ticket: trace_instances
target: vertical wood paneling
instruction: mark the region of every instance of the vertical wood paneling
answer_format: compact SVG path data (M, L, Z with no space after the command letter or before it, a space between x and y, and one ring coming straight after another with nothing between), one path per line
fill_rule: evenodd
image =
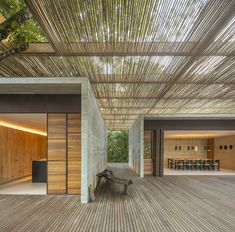
M153 163L152 158L153 142L153 132L151 131L144 131L144 147L145 145L144 154L144 174L147 175L153 175Z
M26 132L5 127L0 127L0 182L10 181L11 180L33 174L32 173L32 160L42 159L46 158L46 142L47 138L44 136Z
M66 194L66 114L48 114L48 194Z
M162 176L163 174L164 161L163 157L164 153L164 131L162 130L157 130L153 133L155 133L154 139L156 140L154 142L153 140L154 147L155 145L153 156L154 163L153 164L154 167L153 168L154 172L153 173L154 176Z
M207 148L208 146L207 153L207 158L210 159L214 159L214 145L215 147L214 143L215 145L214 138L209 138L211 139L207 139Z
M67 193L70 194L80 194L81 190L81 115L79 114L68 114L67 117L67 132L68 134L67 143L68 141L67 148L68 155L67 160L67 176Z

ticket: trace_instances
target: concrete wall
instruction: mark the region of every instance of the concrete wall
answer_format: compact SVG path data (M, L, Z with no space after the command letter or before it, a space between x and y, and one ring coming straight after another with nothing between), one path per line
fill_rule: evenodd
M207 151L204 146L207 146L207 139L165 139L164 142L164 167L167 167L168 158L181 159L206 159L207 157ZM194 150L191 149L192 145L195 149L195 147L197 147L197 151L194 149ZM175 146L177 146L178 148L177 150L175 150ZM178 146L182 146L180 151ZM188 145L190 148L190 150L188 150Z
M90 84L88 80L87 80L82 83L82 175L81 198L81 202L86 204L89 200L89 196L88 189L90 185L94 191L97 179L96 174L101 171L106 167L107 161L107 130L103 118L99 109L95 98L92 91Z
M141 177L145 176L144 175L144 123L143 118L144 117L140 116L129 130L129 164L137 174Z
M225 136L227 137L223 137L215 138L214 149L214 159L216 159L220 160L220 164L222 169L226 169L235 170L235 136ZM231 150L229 147L231 144L233 147ZM224 145L225 146L227 146L227 149L224 149ZM221 146L223 147L221 150L220 147Z

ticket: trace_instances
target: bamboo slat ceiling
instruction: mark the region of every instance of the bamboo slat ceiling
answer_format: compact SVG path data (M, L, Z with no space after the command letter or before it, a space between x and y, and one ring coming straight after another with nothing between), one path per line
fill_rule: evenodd
M206 115L215 114L235 114L235 1L227 0L131 0L72 0L68 1L54 0L26 0L27 5L42 28L52 48L46 50L44 45L43 52L22 54L7 58L0 63L0 75L5 77L22 76L62 76L66 77L73 76L77 77L84 76L88 77L92 83L92 87L108 127L115 129L128 129L140 114L193 114L198 113Z

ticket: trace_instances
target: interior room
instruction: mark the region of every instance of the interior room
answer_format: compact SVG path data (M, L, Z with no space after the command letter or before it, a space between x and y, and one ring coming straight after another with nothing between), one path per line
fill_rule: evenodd
M235 175L235 131L164 131L164 175Z
M47 114L28 114L0 114L0 190L0 194L37 194L35 195L47 194Z

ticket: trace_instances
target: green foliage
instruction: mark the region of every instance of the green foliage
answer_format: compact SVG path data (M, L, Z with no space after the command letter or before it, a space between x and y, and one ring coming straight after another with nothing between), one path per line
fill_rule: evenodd
M150 143L144 143L144 158L147 159L151 159L152 157L152 144Z
M126 131L109 131L108 134L108 162L128 162L128 132Z
M12 22L11 26L8 31L9 35L9 39L8 42L13 46L19 46L27 42L46 42L46 38L45 38L41 29L35 22L33 19L30 19L21 25L19 25L15 22ZM8 18L12 16L25 7L25 4L23 0L1 0L0 3L0 12L2 12L5 17ZM4 28L0 28L1 31Z
M25 7L25 4L23 0L1 0L0 3L0 10L5 17L8 18L12 16L19 11L24 7Z
M42 33L40 28L39 27L33 20L34 19L29 19L28 21L21 25L16 28L9 34L9 43L12 45L17 46L22 44L26 42L46 42L46 40Z

